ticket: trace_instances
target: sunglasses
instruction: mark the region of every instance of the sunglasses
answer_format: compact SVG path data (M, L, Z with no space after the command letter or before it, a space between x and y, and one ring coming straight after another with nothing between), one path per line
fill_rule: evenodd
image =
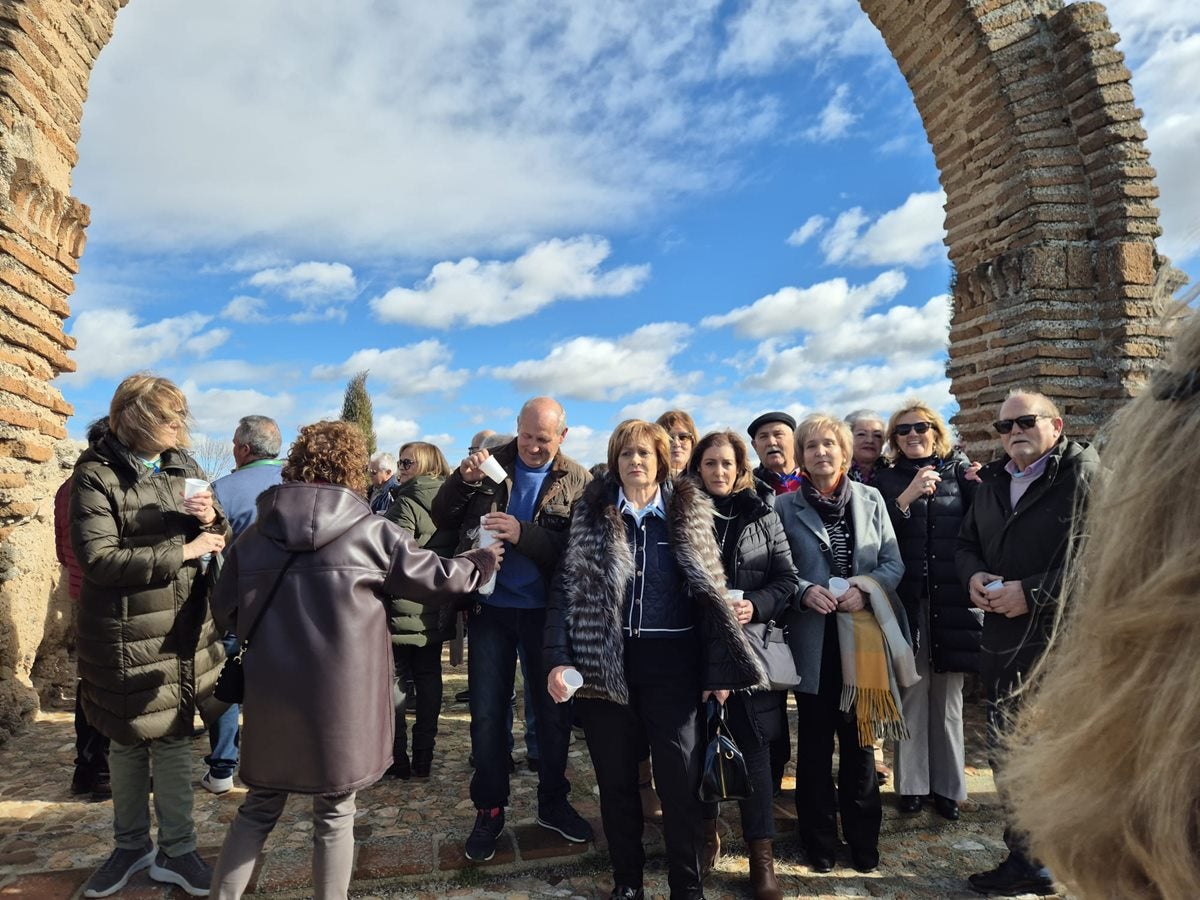
M674 433L669 435L670 442L677 443L693 443L693 438L690 433Z
M894 434L901 436L906 436L911 432L915 432L920 435L929 431L933 427L931 422L919 422L913 423L897 425L894 430Z
M997 433L1004 435L1011 433L1013 429L1014 425L1019 425L1022 430L1028 430L1034 427L1037 421L1044 418L1051 418L1053 417L1045 414L1028 414L1016 417L1013 419L1004 419L993 422L993 426Z
M397 463L400 468L406 470L412 467L417 462L413 459L402 458L397 460Z

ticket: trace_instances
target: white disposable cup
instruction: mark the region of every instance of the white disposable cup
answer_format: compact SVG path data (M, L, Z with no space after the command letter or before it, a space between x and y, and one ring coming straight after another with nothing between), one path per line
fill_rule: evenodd
M202 479L192 478L185 478L184 498L188 499L199 493L210 490L210 485L208 481Z
M829 579L828 588L830 592L835 598L839 598L847 592L851 586L850 582L846 579L836 576Z
M726 600L731 605L736 601L740 601L744 599L744 591L735 589L726 590Z
M567 690L567 695L566 699L569 700L584 683L582 675L574 668L567 668L562 674L562 678Z
M502 465L493 457L489 456L480 463L479 467L487 477L498 484L502 483L506 480L507 475Z
M486 528L483 523L485 517L481 516L478 534L478 544L480 548L485 548L497 542L498 540L497 536ZM478 589L478 593L482 595L491 595L494 591L496 580L496 575L494 575Z
M1002 579L996 579L984 586L984 589L988 591L994 591L1002 588L1004 583Z

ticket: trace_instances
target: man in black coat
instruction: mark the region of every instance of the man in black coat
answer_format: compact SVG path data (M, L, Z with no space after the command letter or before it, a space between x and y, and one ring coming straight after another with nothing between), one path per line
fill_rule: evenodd
M989 728L995 745L1013 711L1005 702L1028 674L1043 653L1058 610L1066 552L1073 524L1079 521L1086 490L1100 463L1094 448L1063 437L1063 420L1053 402L1039 392L1015 391L1003 403L996 426L1007 456L980 469L981 484L962 526L955 560L960 577L968 585L971 601L985 612L980 667L989 702ZM1053 891L1050 873L1031 857L1021 837L1010 825L1004 835L1010 854L996 869L970 876L971 887L981 893L996 896Z

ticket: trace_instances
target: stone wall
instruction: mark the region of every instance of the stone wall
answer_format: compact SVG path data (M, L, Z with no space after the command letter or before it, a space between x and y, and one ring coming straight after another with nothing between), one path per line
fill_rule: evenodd
M862 0L863 7L884 37L913 92L945 187L949 255L956 272L949 372L962 409L955 422L969 445L994 445L985 425L1011 385L1035 385L1062 402L1072 434L1087 435L1138 386L1163 349L1165 300L1176 285L1176 273L1155 253L1157 191L1126 69L1101 5L1089 3L1064 7L1055 0ZM38 701L30 676L37 674L46 697L65 681L62 644L70 638L62 606L47 605L58 574L52 551L51 500L61 476L53 448L72 410L49 381L73 367L63 326L89 219L88 209L69 194L89 74L127 0L0 0L0 327L0 741Z

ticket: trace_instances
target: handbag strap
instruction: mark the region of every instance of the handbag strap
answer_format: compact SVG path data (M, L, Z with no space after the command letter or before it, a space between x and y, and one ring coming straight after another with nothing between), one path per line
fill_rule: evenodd
M268 594L248 630L245 638L240 641L239 654L245 652L266 610L277 591L286 572L296 558L298 554L292 552L281 568Z

